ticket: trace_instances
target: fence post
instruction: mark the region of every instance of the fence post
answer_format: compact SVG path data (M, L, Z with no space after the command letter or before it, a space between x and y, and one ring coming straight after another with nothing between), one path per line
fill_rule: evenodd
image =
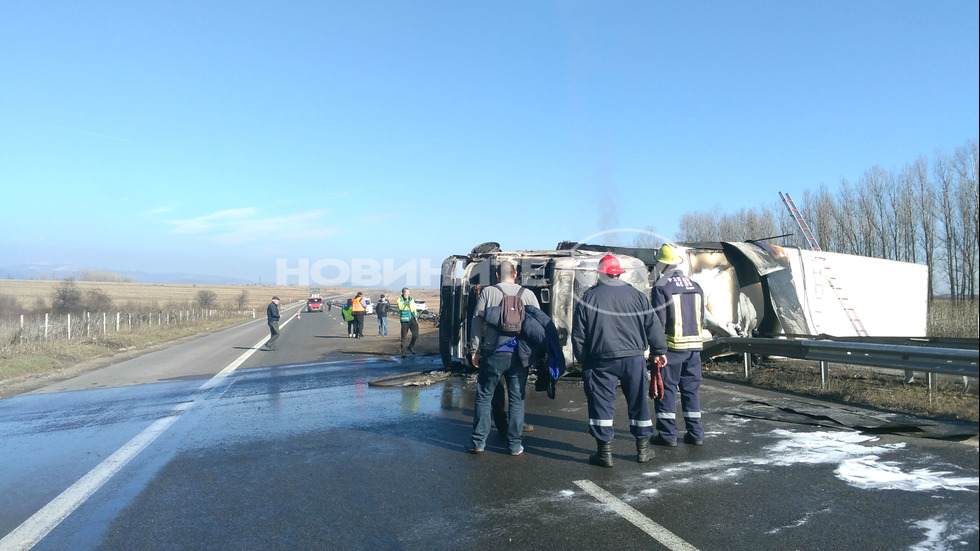
M118 333L120 329L120 315L121 313L117 311L116 322L116 332Z
M45 315L44 328L44 338L47 339L48 337L48 332L49 328L48 317L49 315L46 311Z
M751 361L751 353L745 352L743 360L745 377L747 381L750 375Z
M131 333L132 329L132 312L128 313L128 320L129 330Z
M103 312L103 324L102 322L103 328L103 335L105 336L107 332L106 327L106 319L107 313L105 312Z
M826 360L821 360L820 363L821 374L822 386L822 390L826 390L829 377L829 364Z
M68 330L67 334L68 336L68 340L71 340L71 315L69 312L67 315L67 322Z
M20 316L20 341L23 342L23 336L24 330L23 332L24 322L24 316L22 313Z
M85 321L86 334L86 338L90 337L91 336L90 329L90 313L86 311L84 315Z

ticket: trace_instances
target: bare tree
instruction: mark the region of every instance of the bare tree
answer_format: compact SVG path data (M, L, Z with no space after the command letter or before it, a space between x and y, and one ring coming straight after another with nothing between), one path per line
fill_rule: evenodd
M936 195L933 184L929 177L929 165L927 159L920 155L911 167L914 184L914 198L917 210L918 236L925 262L929 270L928 283L928 295L930 303L934 297L934 284L936 241Z
M55 313L60 314L75 313L81 311L82 294L78 288L73 276L70 274L64 278L61 285L57 288L53 297L53 308Z
M839 244L839 252L851 254L861 254L858 235L859 231L855 213L856 195L846 179L842 179L837 201L838 208L834 210L833 214L835 226L836 240Z
M248 305L249 296L247 290L243 289L241 293L237 296L236 300L236 304L237 310L241 311L246 309Z
M894 241L893 246L896 252L896 259L907 262L916 262L916 256L915 181L915 173L912 165L907 165L897 177L890 200L895 210L895 229L893 233Z
M713 215L705 212L696 212L682 215L679 224L679 230L677 236L678 241L716 241L720 240L720 235Z
M112 306L112 298L104 291L98 288L87 291L86 294L84 303L86 311L93 312L108 312Z
M938 194L938 214L942 231L944 254L944 269L949 287L951 299L956 302L958 298L956 280L958 257L957 253L959 236L956 228L955 209L955 187L952 167L948 155L937 153L934 169Z
M980 257L980 248L978 248L978 233L980 229L978 222L978 212L980 208L978 196L978 147L976 141L970 141L965 146L957 148L953 162L958 178L956 192L960 233L961 285L961 296L975 302L977 295L978 259Z
M197 294L197 298L198 306L202 309L212 309L216 305L217 299L217 295L213 290L202 289Z

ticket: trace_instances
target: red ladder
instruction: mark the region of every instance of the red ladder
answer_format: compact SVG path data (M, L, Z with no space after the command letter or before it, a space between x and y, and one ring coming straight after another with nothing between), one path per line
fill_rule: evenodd
M780 190L779 195L786 205L801 231L811 249L815 251L820 251L821 249L803 216L788 193L784 194Z

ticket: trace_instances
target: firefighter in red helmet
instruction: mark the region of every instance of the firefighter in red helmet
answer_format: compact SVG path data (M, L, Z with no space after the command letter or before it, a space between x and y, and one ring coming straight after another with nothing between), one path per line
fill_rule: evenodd
M573 353L583 368L583 383L588 402L589 420L589 432L596 439L597 453L589 457L590 464L605 467L612 467L611 443L614 437L613 419L617 382L621 385L627 401L631 432L636 439L637 461L642 463L651 459L654 455L649 446L653 425L646 396L648 379L644 353L650 346L652 356L658 362L665 360L666 344L663 327L655 313L647 296L619 278L625 272L616 256L606 255L598 263L598 283L587 291L577 303L574 311L572 334Z

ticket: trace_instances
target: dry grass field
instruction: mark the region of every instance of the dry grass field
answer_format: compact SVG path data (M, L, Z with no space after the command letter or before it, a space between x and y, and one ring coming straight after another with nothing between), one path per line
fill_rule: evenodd
M160 313L148 317L155 322L123 327L118 331L111 329L102 334L100 323L90 336L68 340L62 335L58 338L24 338L24 332L17 330L21 315L34 324L51 310L55 293L63 281L0 279L0 298L3 315L0 322L0 353L0 397L6 397L41 386L45 381L69 377L86 370L93 369L253 319L251 309L255 308L255 317L262 318L272 296L280 296L283 306L304 302L309 295L309 287L286 286L159 284L79 281L75 284L84 297L89 291L99 290L111 299L110 320L115 319L115 312L152 313L194 310L197 306L199 293L203 290L214 292L217 311L204 317L184 320L179 324L161 322L173 318ZM342 300L352 296L359 290L375 301L383 293L394 299L401 290L362 289L321 287L321 297ZM413 297L426 301L429 309L438 312L438 290L413 290ZM244 312L238 310L239 298L244 291L247 295ZM85 331L79 322L77 332Z

